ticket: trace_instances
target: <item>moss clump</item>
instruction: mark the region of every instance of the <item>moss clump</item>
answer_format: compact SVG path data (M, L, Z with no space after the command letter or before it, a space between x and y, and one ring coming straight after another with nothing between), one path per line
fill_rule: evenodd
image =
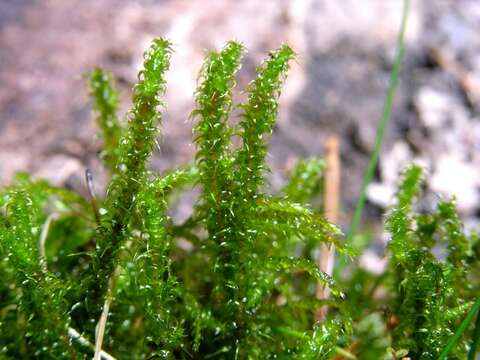
M258 68L257 76L246 89L247 101L239 106L239 122L229 122L234 105L232 95L244 48L240 43L230 42L220 51L208 53L200 73L193 118L197 152L194 163L159 175L147 168L158 134L171 50L169 41L156 38L145 55L144 67L134 88L128 124L123 126L116 115L118 95L107 72L96 68L89 77L93 105L104 146L102 157L112 177L105 197L91 202L69 191L20 175L14 184L0 192L0 272L4 280L0 286L0 355L7 359L88 359L102 350L118 359L377 359L407 356L417 359L436 359L475 300L478 286L465 280L472 278L479 252L479 240L465 236L453 202L442 201L431 215L414 212L414 200L420 193L423 170L415 165L406 170L398 195L398 203L390 212L386 228L391 234L388 271L380 276L371 275L352 262L348 278L336 280L318 269L313 251L322 243L334 245L341 254L351 255L338 228L323 218L317 199L322 192L324 161L313 159L299 162L281 193L270 195L265 178L268 137L275 126L281 87L295 53L286 45L272 52ZM168 215L178 193L196 187L201 193L190 217L179 225ZM450 358L464 358L473 329L468 327L450 353ZM330 299L317 300L315 291L318 283L331 289ZM433 255L432 246L443 243L449 255L443 261ZM319 323L314 322L316 308L328 304L328 315ZM389 289L385 298L377 299L375 289Z

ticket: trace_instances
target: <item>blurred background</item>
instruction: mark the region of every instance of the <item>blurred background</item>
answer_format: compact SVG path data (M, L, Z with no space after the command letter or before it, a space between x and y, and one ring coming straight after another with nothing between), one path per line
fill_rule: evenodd
M153 37L162 36L171 39L175 51L168 77L167 110L164 117L160 151L155 154L151 167L158 170L192 161L195 149L192 143L190 114L198 70L207 51L221 48L230 38L242 41L248 50L237 82L240 90L253 78L256 67L270 50L286 41L300 54L293 65L281 98L280 117L270 144L271 183L278 188L297 159L312 156L323 156L325 139L331 134L338 134L341 142L342 175L342 204L341 225L346 226L357 198L380 116L395 52L395 43L401 19L403 0L205 0L199 1L165 0L0 0L0 185L8 184L15 172L22 170L84 193L84 168L93 168L98 193L105 187L106 177L98 160L99 144L83 75L97 65L111 70L122 93L122 110L128 109L129 98L144 51ZM480 211L479 191L480 181L480 0L412 0L401 80L375 180L369 189L365 218L374 228L381 222L384 211L391 203L399 172L405 164L418 160L428 168L427 196L423 206L428 207L441 196L456 195L459 209L468 227L477 227Z

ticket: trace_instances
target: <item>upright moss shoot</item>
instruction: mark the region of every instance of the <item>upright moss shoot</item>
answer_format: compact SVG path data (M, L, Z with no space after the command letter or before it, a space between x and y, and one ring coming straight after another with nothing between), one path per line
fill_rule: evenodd
M132 99L133 107L130 112L128 127L124 135L119 141L118 157L112 180L108 188L108 193L102 210L103 214L96 241L96 251L92 258L91 277L86 285L87 289L92 292L93 306L100 306L99 300L113 274L117 255L128 234L128 229L134 204L142 184L146 180L147 161L154 148L161 116L159 108L162 104L160 98L166 90L164 75L169 66L170 54L170 43L162 39L155 39L150 48L145 54L143 68L138 77L139 81L134 88Z
M421 359L437 359L453 334L459 319L464 316L469 304L468 286L457 281L469 269L466 265L468 257L468 243L456 214L454 202L441 201L438 205L436 212L431 216L416 213L413 208L415 198L419 196L423 173L419 166L411 166L406 170L397 196L398 202L388 219L387 224L392 236L389 246L391 253L391 270L395 296L393 310L400 323L393 330L393 346L398 349L408 349L408 353L411 357ZM432 250L438 236L449 253L445 262L436 258ZM458 345L453 352L455 358L464 358L466 346Z
M119 140L121 136L122 129L119 123L117 115L118 107L118 101L119 95L113 84L112 75L100 68L96 68L89 74L89 81L90 93L93 100L93 108L97 114L96 122L101 132L101 136L104 142L103 146L104 150L102 156L106 167L112 172L114 171L118 161L119 149Z
M242 140L242 147L237 153L235 159L237 174L246 203L254 198L260 187L264 186L265 157L267 153L266 136L270 135L276 122L278 109L278 99L280 95L282 82L286 76L290 62L294 57L294 51L289 47L285 45L279 49L270 53L270 58L259 67L257 78L247 87L248 103L240 105L243 111L241 115L240 128L240 136Z
M231 199L233 195L232 161L229 150L232 132L227 123L232 106L232 88L235 82L235 75L240 67L240 60L243 50L242 45L230 41L220 53L213 52L208 56L200 73L200 83L196 95L197 109L192 112L192 116L198 116L199 120L196 124L194 131L197 148L196 162L200 173L200 180L204 189L202 197L202 207L204 208L207 231L218 248L217 264L213 271L218 274L217 285L231 288L232 284L228 284L232 269L230 249L235 230L233 222L233 212ZM226 272L230 273L225 275L226 279L221 275Z

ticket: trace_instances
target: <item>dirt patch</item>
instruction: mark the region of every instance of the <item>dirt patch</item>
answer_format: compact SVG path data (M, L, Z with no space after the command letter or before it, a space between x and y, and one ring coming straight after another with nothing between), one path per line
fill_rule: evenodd
M340 134L343 165L343 225L347 223L358 193L380 115L394 55L394 46L400 20L402 1L350 0L339 2L334 0L293 2L213 0L199 2L169 1L86 0L48 1L8 0L0 3L0 177L0 185L9 182L16 171L27 170L83 192L83 167L93 167L99 189L106 181L97 159L98 147L82 74L99 64L113 71L123 95L122 108L127 109L130 91L140 64L142 52L153 36L165 36L173 40L175 52L169 74L168 109L165 119L160 151L152 161L152 167L162 170L171 165L191 161L195 150L191 142L191 124L187 119L192 107L196 76L206 49L216 49L231 38L244 42L248 50L238 82L241 89L253 77L255 68L268 50L284 42L292 44L300 55L283 92L280 120L272 138L270 162L275 174L271 180L274 186L280 185L287 170L298 157L323 155L325 138L331 133ZM398 171L404 164L414 160L422 161L431 171L430 193L456 194L463 217L475 224L479 210L477 173L480 168L479 147L480 130L479 117L480 39L476 35L480 21L480 4L473 0L436 1L413 1L407 38L407 51L391 127L388 131L376 182L369 191L369 215L376 215L390 203Z

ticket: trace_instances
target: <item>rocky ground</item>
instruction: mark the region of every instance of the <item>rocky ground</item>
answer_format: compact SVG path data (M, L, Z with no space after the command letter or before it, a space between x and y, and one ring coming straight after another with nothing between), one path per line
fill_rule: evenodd
M84 191L83 172L85 167L93 168L99 189L106 181L97 159L99 149L83 74L98 64L113 71L123 95L122 108L127 110L129 94L141 61L142 52L153 36L165 36L173 41L175 52L168 78L169 86L161 149L152 162L154 168L162 170L172 165L192 161L194 150L191 141L191 121L187 120L193 104L196 75L207 50L220 48L229 38L242 41L249 50L239 77L239 88L246 85L266 52L284 42L290 43L299 53L283 92L280 119L272 138L270 163L274 171L271 180L274 186L280 186L286 172L299 157L323 155L325 138L333 132L340 136L343 167L342 197L343 201L342 224L347 225L373 143L391 69L403 0L309 0L299 1L277 0L206 0L200 1L162 0L63 0L2 0L0 8L0 184L8 183L16 171L27 170L50 181ZM406 41L407 49L398 95L395 100L393 121L388 131L375 183L370 187L367 216L375 222L391 201L400 168L413 160L423 162L431 174L427 185L432 203L438 195L457 195L459 209L468 224L477 226L480 207L479 195L480 177L480 36L480 2L473 0L413 0Z

